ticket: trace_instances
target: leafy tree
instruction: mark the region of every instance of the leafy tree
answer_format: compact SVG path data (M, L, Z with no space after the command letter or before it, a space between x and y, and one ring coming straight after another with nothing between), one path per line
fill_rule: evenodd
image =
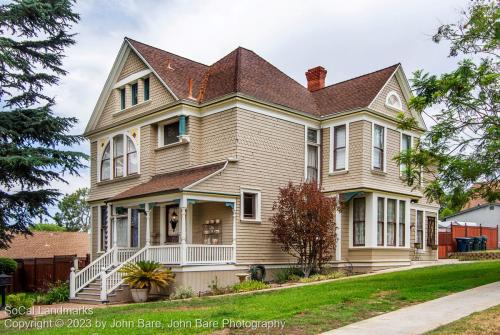
M280 244L283 251L297 258L298 264L307 278L313 270L321 269L322 265L332 258L336 242L335 216L336 206L336 199L328 197L319 190L316 183L306 183L294 185L290 182L287 187L281 188L278 199L273 206L275 213L271 219L273 225L272 232L274 241Z
M66 229L56 224L42 223L38 223L33 225L32 225L30 230L33 232L34 231L54 232L62 232L66 231Z
M47 207L54 204L60 194L57 190L49 187L56 181L64 181L64 173L78 175L78 169L83 168L82 160L87 156L75 151L61 149L81 142L84 138L67 134L77 121L77 118L65 118L54 115L52 110L55 103L54 99L45 93L46 87L57 85L60 77L67 73L62 67L63 51L75 42L70 32L71 26L79 20L79 15L73 12L73 0L16 0L0 6L0 186L0 248L6 248L15 233L29 234L29 227L41 211L47 214Z
M423 175L432 175L434 180L426 185L424 192L431 200L437 201L453 211L461 208L470 198L481 197L492 202L500 198L500 114L499 110L500 89L499 60L500 10L494 1L475 0L462 13L462 17L458 23L441 25L433 37L433 42L440 43L446 40L450 45L449 57L459 57L457 68L451 72L438 75L431 75L421 70L415 71L412 83L416 95L409 103L411 107L420 112L426 113L435 123L416 148L394 158L406 166L404 177L409 186L418 186ZM400 128L407 129L415 127L417 121L400 113ZM424 110L431 107L437 110L432 116ZM475 183L479 183L480 187L470 187Z
M88 231L90 224L90 207L86 200L88 196L88 188L80 188L73 193L65 195L58 205L59 212L54 215L54 219L59 227L63 227L68 231Z

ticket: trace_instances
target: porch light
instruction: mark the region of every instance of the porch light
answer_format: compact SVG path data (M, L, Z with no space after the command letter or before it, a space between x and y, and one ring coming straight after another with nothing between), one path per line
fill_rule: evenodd
M178 222L178 217L176 212L174 211L172 214L172 216L170 222L172 229L175 230L176 228L176 226Z

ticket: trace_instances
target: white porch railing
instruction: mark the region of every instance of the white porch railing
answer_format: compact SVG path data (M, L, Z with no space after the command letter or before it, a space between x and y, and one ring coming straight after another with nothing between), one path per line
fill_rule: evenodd
M197 245L187 244L185 248L181 248L180 244L174 245L148 246L141 249L124 261L120 261L121 264L108 273L104 272L106 271L101 272L101 290L100 297L102 301L106 301L108 295L120 286L123 282L122 274L119 270L123 268L124 264L147 260L156 262L167 265L183 265L206 264L221 264L234 263L233 254L233 245ZM185 258L180 254L185 251ZM184 264L180 261L184 258Z
M233 262L233 245L200 245L188 244L186 248L186 264L225 264Z

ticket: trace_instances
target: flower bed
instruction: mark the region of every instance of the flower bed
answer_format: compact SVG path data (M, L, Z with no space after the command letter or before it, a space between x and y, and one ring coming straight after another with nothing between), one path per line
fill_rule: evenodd
M483 260L489 260L500 259L500 250L487 250L489 251L467 252L459 252L450 254L449 258L453 258L458 259L462 261Z

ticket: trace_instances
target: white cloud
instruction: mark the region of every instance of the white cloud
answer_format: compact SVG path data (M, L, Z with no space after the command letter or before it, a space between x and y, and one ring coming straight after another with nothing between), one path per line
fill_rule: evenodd
M410 78L413 71L419 68L438 73L449 70L456 60L447 58L447 45L435 45L430 38L440 23L453 22L458 18L458 10L468 5L466 0L432 0L410 1L391 0L317 1L265 1L261 0L243 1L216 0L196 1L105 1L89 0L78 3L77 11L81 14L81 22L73 28L77 34L77 44L69 49L64 64L69 73L62 81L60 86L48 91L57 97L57 112L66 116L76 116L80 121L73 133L82 133L93 109L124 36L130 37L209 65L240 45L252 49L299 82L305 84L304 74L307 69L319 65L328 69L327 84L339 81L400 62ZM70 178L70 185L55 185L67 193L89 184L89 173L85 171L81 178ZM88 144L80 147L88 153Z

